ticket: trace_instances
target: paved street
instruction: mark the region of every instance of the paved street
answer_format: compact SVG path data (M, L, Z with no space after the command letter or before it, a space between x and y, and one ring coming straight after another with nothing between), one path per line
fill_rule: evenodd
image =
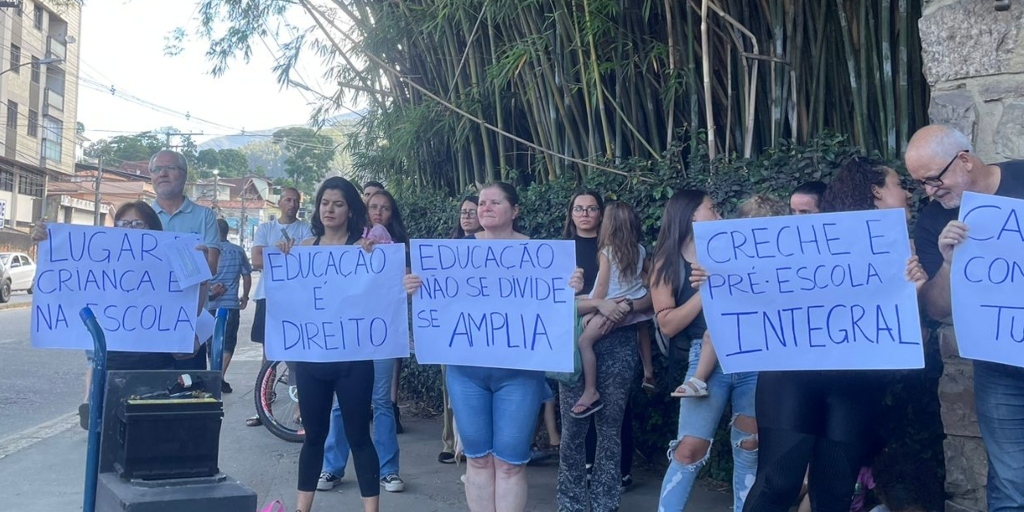
M0 310L0 351L4 372L0 394L0 503L12 510L56 512L81 510L86 434L79 428L76 410L84 391L85 356L79 351L31 349L28 339L30 307ZM283 499L289 507L293 505L299 444L283 443L263 428L246 428L243 420L253 412L253 386L260 359L260 347L247 341L253 308L243 312L239 347L227 378L236 391L225 397L225 415L221 432L220 469L257 491L261 505L274 498ZM464 468L438 464L440 420L403 417L406 433L400 436L402 469L407 491L399 494L382 493L382 510L425 511L467 510L459 477ZM557 461L530 468L530 511L555 511L554 498ZM634 474L637 484L623 499L623 512L656 510L660 474L638 469ZM358 490L352 472L334 492L318 493L313 511L357 510L359 506ZM728 511L731 500L727 494L702 490L694 494L689 511Z

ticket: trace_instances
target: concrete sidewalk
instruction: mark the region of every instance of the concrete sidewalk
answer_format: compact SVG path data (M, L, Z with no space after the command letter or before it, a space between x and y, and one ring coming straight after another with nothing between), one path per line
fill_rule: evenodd
M77 427L77 419L65 416L63 423L21 435L32 442L0 459L0 501L10 510L57 512L81 510L86 444L86 433ZM225 416L221 432L220 465L222 471L251 487L258 494L260 505L274 499L281 499L289 507L294 506L297 463L300 446L279 440L263 428L247 428L243 422L253 411L253 392L249 383L254 382L259 362L244 357L232 364L229 380L235 388L235 394L225 396ZM467 510L460 477L465 468L435 462L440 446L440 420L403 417L405 433L400 436L402 476L407 485L404 493L382 493L381 510L426 512ZM528 511L556 511L554 502L557 461L553 459L545 465L529 467L530 495ZM661 474L640 468L634 471L635 486L623 496L621 511L656 511ZM362 509L352 470L333 492L318 492L313 510L321 512ZM724 512L731 509L730 494L701 489L695 490L688 511Z

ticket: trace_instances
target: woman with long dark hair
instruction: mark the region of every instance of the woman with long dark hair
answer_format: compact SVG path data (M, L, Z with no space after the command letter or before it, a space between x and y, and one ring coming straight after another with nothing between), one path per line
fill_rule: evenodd
M453 239L462 239L470 235L477 233L482 230L477 214L478 210L478 197L475 195L469 195L464 198L460 206L458 219L450 237Z
M663 479L659 510L667 512L681 512L685 507L699 470L707 461L715 432L730 401L733 416L731 438L733 458L733 478L734 510L741 510L757 466L757 424L754 411L754 396L758 374L749 372L727 375L718 364L707 380L709 397L681 400L677 438L669 444L670 465ZM691 284L697 262L693 228L695 222L719 220L720 216L712 200L705 192L697 190L682 190L675 193L666 204L653 260L651 290L657 321L663 334L670 338L670 358L681 347L689 346L689 364L686 380L694 376L702 350L702 339L707 328L703 315L700 293Z
M750 492L744 512L787 512L799 494L806 470L811 509L816 512L849 512L859 471L875 441L871 426L882 399L879 371L761 371L756 396L760 445L756 482ZM902 187L895 171L879 162L864 158L855 158L845 163L831 182L821 200L821 212L838 212L893 208L906 209L909 195ZM927 276L913 255L907 262L906 277L920 290Z
M298 480L297 512L310 512L324 457L324 445L328 435L333 398L337 397L347 439L350 445L365 512L379 511L380 478L378 457L370 434L371 402L374 380L374 362L368 360L339 362L295 362L295 381L300 397L299 406L305 432L305 436L299 459ZM312 237L299 245L360 245L365 228L368 224L367 211L358 191L348 180L338 177L327 178L318 190L315 201L316 211L311 220ZM279 246L285 253L292 247L293 241L283 241Z

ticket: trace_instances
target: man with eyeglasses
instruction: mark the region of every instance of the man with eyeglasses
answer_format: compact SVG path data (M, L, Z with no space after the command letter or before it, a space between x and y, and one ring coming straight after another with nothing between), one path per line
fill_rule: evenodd
M181 233L190 233L199 235L207 249L207 260L213 275L217 273L219 254L219 234L216 214L209 208L195 204L184 193L185 184L187 179L187 161L182 154L169 150L161 150L151 158L149 166L152 185L157 196L153 206L159 217L165 231Z
M209 208L195 204L183 193L187 177L187 161L182 154L169 150L163 150L156 153L150 160L149 167L152 185L157 196L152 206L159 217L164 231L197 234L205 247L206 257L212 275L217 273L220 252L219 235L215 213ZM205 370L207 348L205 343L192 358L176 361L176 367L183 370Z
M917 131L909 142L905 155L907 169L923 190L932 200L920 213L916 226L915 241L917 254L930 279L920 292L925 311L932 319L948 321L952 313L950 281L951 262L954 248L966 239L968 226L956 220L964 191L1024 199L1024 159L988 165L974 154L970 140L955 128L942 125L929 125ZM974 393L979 426L989 459L987 487L988 511L1024 511L1024 399L1024 368L983 361L974 361Z

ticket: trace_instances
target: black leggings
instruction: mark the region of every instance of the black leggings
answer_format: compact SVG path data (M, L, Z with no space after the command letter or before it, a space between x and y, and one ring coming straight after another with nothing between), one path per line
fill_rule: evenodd
M337 395L346 434L351 450L361 495L365 498L379 496L379 461L370 432L372 390L374 378L374 365L372 361L317 363L300 362L294 364L299 397L299 407L306 436L299 456L298 492L314 492L323 465L324 447L329 431L331 409L333 405L332 397Z
M808 488L812 509L816 512L849 512L859 471L874 441L871 425L880 399L876 383L879 374L860 372L760 372L756 395L759 446L756 480L745 502L744 512L788 512L794 504L802 485L805 471L809 471Z

